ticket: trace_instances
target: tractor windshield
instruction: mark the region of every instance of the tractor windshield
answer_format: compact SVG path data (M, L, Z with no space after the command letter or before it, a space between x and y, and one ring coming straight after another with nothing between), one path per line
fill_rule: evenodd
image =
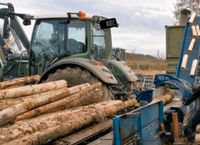
M69 21L61 19L46 19L48 20L37 21L35 28L35 29L32 40L32 50L36 59L39 59L44 57L48 60L52 60L53 58L62 56L63 55L70 55L87 52L86 51L86 24L84 21L78 20L73 20Z

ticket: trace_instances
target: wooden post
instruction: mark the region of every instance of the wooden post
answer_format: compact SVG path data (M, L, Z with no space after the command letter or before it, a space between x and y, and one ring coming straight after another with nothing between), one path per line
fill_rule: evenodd
M178 143L179 141L179 127L178 116L177 112L173 112L172 115L172 130L174 141L174 143Z

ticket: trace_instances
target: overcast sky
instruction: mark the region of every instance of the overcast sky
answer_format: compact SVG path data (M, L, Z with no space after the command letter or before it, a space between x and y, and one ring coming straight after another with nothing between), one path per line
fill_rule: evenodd
M113 47L121 47L126 49L130 52L149 54L155 56L157 56L158 49L161 57L165 57L165 25L172 25L175 21L173 14L174 9L173 2L175 0L10 0L10 2L14 4L16 12L28 13L33 14L57 13L74 12L78 12L79 10L83 10L91 14L102 15L108 17L116 17L120 27L112 29L113 41ZM26 30L29 36L32 28L29 27ZM7 0L1 0L1 2L8 2Z

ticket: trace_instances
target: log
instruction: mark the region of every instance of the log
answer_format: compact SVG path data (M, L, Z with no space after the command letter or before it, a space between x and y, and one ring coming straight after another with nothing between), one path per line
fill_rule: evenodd
M74 108L82 106L91 104L101 102L103 101L103 92L99 91L95 92L97 91L94 92L90 92L85 95L84 95L83 99L84 97L83 101L81 98L81 101L73 101L76 103L70 102L69 105L64 104L59 107L55 107L54 109L51 109L46 112L46 114L56 112L61 111L65 109L70 109L70 108L74 109ZM44 115L45 113L41 114L39 115ZM37 116L33 116L35 117L39 116L38 114ZM88 98L92 98L93 99L88 99ZM31 119L29 118L28 118L26 119ZM19 121L18 119L17 121Z
M192 25L194 26L191 26L192 32L192 36L195 37L197 36L196 26Z
M152 103L159 102L157 101L162 101L164 105L171 103L173 99L176 95L176 93L172 91L167 91L165 95L158 97L153 99Z
M192 13L190 19L189 18L188 23L192 24L196 16L196 14L194 13Z
M93 122L99 119L100 118L104 118L112 116L116 113L122 110L132 107L138 102L135 99L123 102L121 101L117 101L119 103L115 103L115 101L111 101L99 103L95 105L89 105L86 110L84 109L80 112L76 114L74 114L72 119L65 120L67 119L61 117L63 117L64 116L60 116L62 121L63 122L52 127L49 127L40 131L34 132L36 133L30 134L25 136L6 143L4 144L9 145L34 145L45 144L60 137L64 136ZM114 105L111 104L113 103Z
M2 126L14 120L17 116L18 115L22 114L35 108L57 100L67 96L69 95L77 92L80 91L81 87L78 89L77 85L75 88L71 87L72 88L65 88L58 90L57 90L50 94L45 94L41 95L41 93L38 97L32 98L27 99L26 101L15 105L7 108L1 111L0 112L0 126ZM81 85L82 87L84 86L82 85Z
M66 98L61 99L51 103L41 106L23 114L19 115L16 119L17 120L21 120L29 118L40 115L51 111L51 113L54 109L59 108L69 108L79 106L81 106L83 103L84 105L92 103L97 102L100 100L100 96L102 96L102 92L99 96L98 93L96 97L92 96L90 97L89 98L88 93L93 90L101 87L102 86L100 82L98 82L79 92L73 95L69 96ZM86 101L84 100L89 99Z
M0 104L1 106L5 106L9 107L9 106L24 102L29 99L31 98L35 98L39 96L47 94L45 95L53 94L51 93L55 92L55 90L51 90L53 91L49 91L41 93L30 95L16 98L12 98L0 100ZM88 83L84 83L86 84L83 84L76 86L73 87L73 90L76 92L80 91L80 88L83 89L91 85ZM62 87L64 88L59 88L56 90L62 89L67 87Z
M197 36L200 36L200 29L199 25L196 25L196 28Z
M31 83L36 82L40 80L40 76L38 75L33 75L35 76L30 76L18 78L11 80L5 81L0 83L0 89L11 88L20 86L24 85L28 83Z
M181 68L185 70L187 68L188 58L189 60L189 55L188 54L184 54L183 59L181 64Z
M56 112L57 113L46 114L42 116L39 116L35 118L29 119L31 120L20 121L16 123L12 126L8 128L1 128L0 133L0 144L3 143L7 142L14 139L19 138L24 136L35 132L38 131L52 127L56 125L61 124L64 122L62 121L73 120L77 120L77 113L80 116L84 115L84 113L85 113L92 109L94 105L90 105L88 106L80 107L76 109L72 109ZM118 104L122 102L120 101L107 101L106 104L107 107L110 107L112 105L120 105ZM103 109L101 108L105 106L105 104L101 103L100 104L96 104L95 107L98 110ZM96 119L100 120L103 118L97 118Z
M38 94L31 95L22 97L7 99L0 100L0 111L3 109L10 107L10 106L18 104L26 101L31 98L33 98L33 99L42 95L49 95L55 92L55 90L50 91L46 92L45 92ZM73 87L74 92L76 92L80 91L80 90L85 88L91 85L88 83L87 83Z
M21 103L21 101L16 99L3 99L5 100L0 100L0 111L11 106L16 104Z
M85 141L87 141L87 140L92 138L106 131L111 130L113 121L111 119L109 120L104 121L97 123L99 124L94 124L93 126L89 127L78 132L73 133L68 136L61 138L60 138L54 142L50 144L53 145L64 145L66 144L71 145L80 144Z
M197 71L197 67L199 63L198 59L194 59L192 62L192 65L190 71L190 76L195 76Z
M58 81L45 83L33 85L31 85L15 88L8 89L2 90L0 90L0 99L4 99L15 98L25 96L31 95L35 94L49 91L54 90L65 87L67 87L67 82L64 80L60 80Z
M193 37L188 48L188 51L191 52L192 52L196 41L195 37L194 39Z
M1 128L0 131L0 144L7 142L14 139L19 138L24 136L35 132L38 131L52 127L56 125L61 124L64 122L62 121L71 120L76 120L77 118L77 113L80 116L84 115L89 109L93 108L94 105L88 105L90 106L86 106L80 107L76 109L70 109L53 113L49 114L44 114L43 116L39 116L31 119L17 122L15 124L8 128ZM114 101L116 102L111 101L107 101L106 104L107 107L109 107L112 105L120 105L118 104L122 102L120 101ZM98 111L99 110L105 105L101 103L100 104L96 104L95 107Z

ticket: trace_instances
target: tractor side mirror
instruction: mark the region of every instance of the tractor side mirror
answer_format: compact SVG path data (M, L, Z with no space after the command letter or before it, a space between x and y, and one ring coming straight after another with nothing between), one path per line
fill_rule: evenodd
M23 25L25 25L26 26L31 25L31 20L29 19L24 19L23 21Z
M9 19L6 15L4 18L3 29L3 37L4 39L8 39L9 37L10 28L9 23Z

